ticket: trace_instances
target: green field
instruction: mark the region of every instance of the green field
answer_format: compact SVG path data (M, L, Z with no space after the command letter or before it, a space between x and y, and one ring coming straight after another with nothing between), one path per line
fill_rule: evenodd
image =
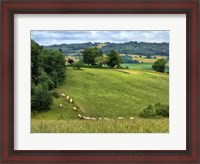
M129 69L144 70L152 70L152 63L140 63L134 64L124 63L120 65L123 67L128 67Z
M43 112L32 114L32 132L136 132L168 132L169 120L165 118L149 119L143 119L138 117L139 112L151 104L154 104L160 102L164 104L169 104L169 76L166 74L160 74L137 70L129 70L121 71L113 69L106 69L84 68L80 70L71 68L67 68L66 73L67 76L65 80L59 87L54 90L60 94L63 93L73 98L74 104L69 104L64 97L54 98L53 103L50 110ZM107 118L110 120L82 120L78 118L78 114L96 118ZM123 120L117 120L118 117L123 117ZM59 108L59 104L63 104L63 108ZM129 120L129 117L134 117L134 120ZM73 110L74 105L77 109L77 111ZM139 65L138 63L133 65Z
M124 68L128 67L129 69L138 70L146 70L153 71L152 66L153 63L140 63L134 64L124 63L120 65ZM169 71L169 67L167 64L165 71L165 72L168 71Z

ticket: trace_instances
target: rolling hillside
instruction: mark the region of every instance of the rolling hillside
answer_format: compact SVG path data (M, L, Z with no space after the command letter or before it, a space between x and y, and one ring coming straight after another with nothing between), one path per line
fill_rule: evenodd
M85 68L78 70L71 68L67 68L67 77L60 87L55 90L61 95L63 92L73 98L74 103L73 105L66 101L65 97L54 98L54 100L50 110L32 114L32 132L106 132L117 132L121 133L134 132L168 132L169 124L169 119L165 118L145 119L138 117L138 113L149 105L161 102L168 105L169 97L169 93L168 89L169 83L169 76L165 74L159 74L138 70L125 70L103 69ZM103 120L82 120L78 118L78 114L85 115L91 117L100 118L100 117L109 119L109 121ZM77 111L73 111L73 106L77 106ZM124 117L124 120L117 120L118 117ZM62 108L58 107L60 103L64 106ZM134 117L134 120L129 120L130 117Z
M149 105L154 104L160 102L168 105L169 97L169 93L168 89L169 81L169 77L165 74L158 74L136 70L129 70L129 72L122 72L110 69L94 69L86 68L79 70L68 68L67 71L67 78L60 87L55 90L59 93L64 93L69 96L73 98L76 103L80 106L87 116L94 117L105 117L114 118L122 116L124 117L128 117L132 116L137 117L138 113ZM50 115L46 118L53 119L58 119L61 112L64 119L73 118L77 118L77 114L76 114L70 110L70 104L66 103L65 99L62 97L54 99L54 103L49 113L55 113ZM60 103L64 104L66 109L59 109L59 105ZM36 118L42 118L42 112L35 117Z

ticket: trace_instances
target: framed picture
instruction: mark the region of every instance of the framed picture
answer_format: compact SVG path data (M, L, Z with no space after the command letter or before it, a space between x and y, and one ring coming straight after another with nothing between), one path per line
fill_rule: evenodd
M52 0L40 1L20 1L4 0L0 3L2 7L1 18L1 116L2 120L1 129L1 163L37 162L68 163L126 162L145 163L199 163L199 103L199 30L199 1L142 1L111 1L102 2L97 0L84 2L79 1L56 1Z

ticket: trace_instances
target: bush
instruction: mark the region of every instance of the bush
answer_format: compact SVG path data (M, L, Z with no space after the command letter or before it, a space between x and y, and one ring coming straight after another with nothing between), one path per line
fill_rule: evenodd
M74 69L75 68L79 69L83 66L83 62L79 61L73 64Z
M140 117L149 118L156 116L156 111L154 106L150 105L149 106L139 113L139 115Z
M153 63L152 68L154 70L158 72L165 72L165 66L167 62L166 59L160 58L162 59L158 59Z
M169 117L169 105L164 105L160 103L158 103L154 105L149 105L147 108L143 109L144 110L140 112L139 115L141 117L147 118L151 118L159 116L165 117Z
M164 117L169 117L169 105L164 105L160 103L156 103L158 104L155 104L156 114L159 115L163 116Z
M33 111L35 110L40 111L49 109L51 104L52 104L52 97L50 91L48 89L48 84L46 83L42 83L41 85L41 83L37 85L32 88L33 90L31 97L31 110Z

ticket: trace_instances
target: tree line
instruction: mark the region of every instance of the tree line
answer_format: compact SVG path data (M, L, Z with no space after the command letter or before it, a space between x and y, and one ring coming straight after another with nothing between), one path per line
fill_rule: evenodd
M90 48L86 48L82 53L83 61L85 64L92 65L97 65L101 66L106 65L110 66L112 68L116 66L117 66L118 69L120 67L120 63L122 63L122 60L118 53L114 50L110 50L110 52L104 55L103 56L103 52L102 50L97 48L98 47L92 47Z
M35 41L31 40L31 109L32 111L45 110L49 108L52 103L52 95L53 89L60 85L60 84L65 78L65 58L63 54L59 51L48 50L42 46L38 45Z
M148 43L144 42L130 41L131 42L117 43L110 43L112 42L101 43L97 42L93 43L89 42L85 43L67 44L54 45L46 46L46 48L55 50L62 49L62 50L64 54L75 53L79 55L80 57L81 53L81 50L84 49L97 46L100 44L104 44L105 45L101 48L104 54L111 52L109 51L113 49L117 52L121 54L136 54L146 56L161 55L165 56L169 56L169 43Z
M79 62L74 63L74 67L77 67L78 69L85 64L102 67L104 65L106 65L112 68L116 67L119 68L123 68L119 65L124 62L127 63L140 63L136 61L138 60L132 60L132 59L129 55L121 56L114 50L110 50L110 52L104 55L102 50L97 48L98 47L92 47L90 48L86 48L82 53L82 61L77 61ZM152 68L154 71L161 72L165 72L165 71L167 60L163 58L159 59L158 59L152 64ZM72 59L68 59L68 63L72 64L73 62L73 60Z

